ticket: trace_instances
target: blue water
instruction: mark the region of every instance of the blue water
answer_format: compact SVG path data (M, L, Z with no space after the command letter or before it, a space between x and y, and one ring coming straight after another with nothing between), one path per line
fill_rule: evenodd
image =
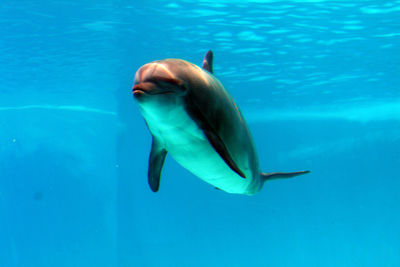
M0 7L0 267L169 266L400 266L400 1L151 1L22 1L2 0ZM214 72L233 96L247 119L255 141L263 171L288 171L310 169L313 173L289 180L278 180L267 183L261 192L251 197L225 193L201 181L168 157L164 166L160 191L155 194L148 188L146 176L151 137L131 95L134 73L141 65L154 60L170 57L182 58L199 65L208 49L215 51Z

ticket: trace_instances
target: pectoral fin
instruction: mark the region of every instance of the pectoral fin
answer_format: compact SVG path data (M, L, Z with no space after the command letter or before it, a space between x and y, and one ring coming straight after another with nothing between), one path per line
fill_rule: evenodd
M240 176L244 178L246 178L244 174L238 167L231 157L225 145L219 136L209 130L203 130L204 133L211 145L230 168Z
M164 163L167 152L161 145L157 139L153 136L152 146L150 155L149 159L148 180L150 187L153 192L157 192L159 189L161 171Z

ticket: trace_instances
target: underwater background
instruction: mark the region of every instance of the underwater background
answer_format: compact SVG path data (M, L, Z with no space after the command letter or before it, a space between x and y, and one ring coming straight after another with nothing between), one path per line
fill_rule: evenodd
M1 0L0 9L0 266L8 267L119 266L400 266L400 1L119 1L115 0L27 1ZM214 72L234 98L248 122L259 156L261 169L266 172L310 169L313 173L288 180L277 180L266 183L262 191L254 196L227 194L200 180L168 157L163 168L160 191L154 194L147 185L147 166L151 137L131 93L135 71L146 62L170 57L181 58L199 65L209 48L214 51Z

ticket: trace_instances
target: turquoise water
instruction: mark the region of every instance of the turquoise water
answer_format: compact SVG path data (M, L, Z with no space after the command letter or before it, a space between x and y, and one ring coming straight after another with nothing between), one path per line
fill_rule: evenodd
M20 1L2 0L0 7L0 266L80 266L384 266L400 266L400 48L400 1L88 1ZM131 94L135 70L145 63L169 57L181 58L199 65L208 49L214 50L214 72L233 96L247 119L255 141L263 172L310 169L313 173L289 180L270 181L257 195L251 197L224 193L198 179L168 156L163 170L160 191L154 194L147 185L147 160L152 140Z

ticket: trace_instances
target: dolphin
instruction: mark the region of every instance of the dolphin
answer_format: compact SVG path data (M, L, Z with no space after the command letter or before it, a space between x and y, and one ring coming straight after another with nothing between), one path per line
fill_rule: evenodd
M284 173L280 172L266 173L260 172L258 159L255 147L244 117L232 98L220 82L212 73L213 52L209 50L204 58L202 68L181 59L167 59L155 61L144 65L136 72L133 89L133 95L152 135L152 145L149 159L148 180L151 190L156 193L159 189L161 172L167 152L182 166L204 181L225 192L238 194L253 195L261 190L265 181L281 178L288 178L308 173L310 171L301 171Z

